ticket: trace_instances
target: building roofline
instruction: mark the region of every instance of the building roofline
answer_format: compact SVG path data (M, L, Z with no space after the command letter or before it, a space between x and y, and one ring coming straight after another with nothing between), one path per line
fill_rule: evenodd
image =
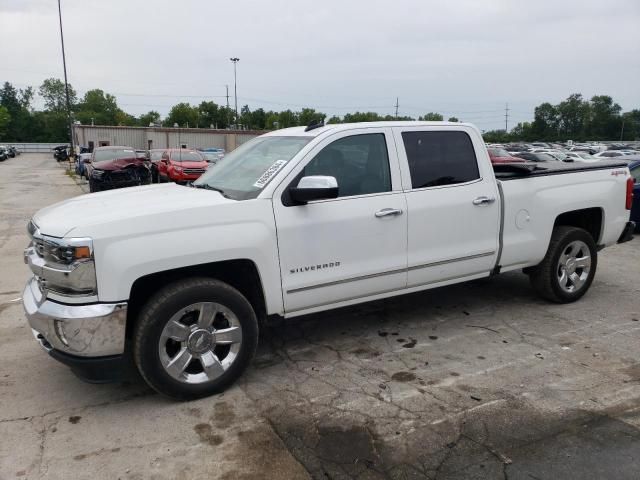
M124 130L129 129L141 130L157 132L169 132L192 133L203 133L226 134L244 134L261 135L268 132L264 130L240 130L218 129L198 128L154 127L107 125L90 125L74 124L73 128L90 129L120 129Z

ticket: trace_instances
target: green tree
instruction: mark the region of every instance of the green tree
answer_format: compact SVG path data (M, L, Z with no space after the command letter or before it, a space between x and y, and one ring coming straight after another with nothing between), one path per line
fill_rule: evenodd
M535 140L535 136L533 133L532 123L528 122L521 122L516 125L510 132L510 140L514 141L523 140L527 141L531 141Z
M383 121L384 117L380 116L377 112L355 112L353 113L348 113L344 115L343 120L344 123L365 122L370 122Z
M338 124L342 122L342 121L340 118L340 117L334 115L328 119L327 124Z
M29 133L33 130L32 125L32 115L30 110L30 106L33 95L33 90L30 86L23 90L17 90L10 82L5 82L0 90L0 106L4 107L7 111L10 119L5 128L5 139L11 141L23 141L29 139Z
M199 115L199 126L202 128L209 128L213 125L214 128L224 129L227 128L232 117L231 110L219 105L212 101L202 101L198 107Z
M153 110L141 115L140 116L137 121L138 125L145 127L147 127L152 124L156 124L160 123L161 116L160 116L159 112Z
M554 140L558 138L558 131L560 122L558 109L554 106L547 102L535 107L534 116L534 120L532 126L533 132L536 138L542 140Z
M252 113L248 105L244 105L241 109L239 122L243 127L247 129L251 129L252 127Z
M182 128L191 127L189 128L194 128L198 126L199 116L199 111L198 107L192 106L188 103L184 102L183 103L179 103L173 106L164 122L165 126L173 127L175 123Z
M278 114L278 124L279 128L286 128L296 126L298 125L298 119L296 113L288 109L283 111Z
M303 108L298 114L298 124L302 126L307 126L313 123L318 123L316 122L322 121L326 118L326 114L318 112L314 109L310 108Z
M54 78L50 78L43 81L42 85L39 88L39 95L44 98L45 105L45 109L54 112L66 111L66 99L65 84L60 79ZM70 106L73 110L75 104L77 103L77 95L71 84L68 84Z
M127 123L125 114L118 108L116 98L100 89L93 89L86 92L82 99L76 106L75 118L83 124L91 124L92 122L97 125L118 125Z
M509 134L504 130L492 130L483 133L483 139L488 143L504 143L510 141Z
M459 122L460 120L456 117L452 116L454 117L449 117L448 120L450 122Z
M622 115L623 124L621 126L621 140L636 140L640 139L640 109L634 109Z
M266 113L263 108L258 108L251 113L251 128L261 130L265 130L266 118Z
M581 94L576 93L569 96L566 100L562 102L556 107L558 116L559 132L563 138L572 139L583 139L586 135L586 128L589 118L589 113L590 107L588 102L584 101Z
M268 111L267 113L266 111L265 125L265 129L270 130L277 129L281 128L281 127L278 122L279 122L279 116L277 112L272 111Z
M0 106L0 137L4 138L7 132L7 129L11 120L11 117L7 108L1 105Z
M612 97L605 95L593 96L590 101L591 107L591 111L590 134L591 138L599 140L607 140L619 138L622 124L622 118L620 117L621 107L616 103L614 103Z
M443 121L444 118L442 114L437 113L433 112L428 113L422 117L420 117L420 120L429 121Z

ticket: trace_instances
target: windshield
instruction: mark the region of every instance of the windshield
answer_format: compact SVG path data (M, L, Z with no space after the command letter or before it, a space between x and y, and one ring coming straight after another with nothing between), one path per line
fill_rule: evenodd
M554 157L546 153L536 153L535 156L536 156L538 161L551 161L553 162L558 160Z
M136 152L132 149L110 149L106 150L95 150L95 162L123 159L136 158Z
M153 161L157 161L161 159L164 152L164 150L151 150L150 153L150 159Z
M227 197L238 200L256 198L260 192L282 167L283 168L313 137L271 136L261 136L253 139L226 155L223 162L219 162L211 167L193 185L197 187L220 190Z
M500 148L489 148L489 153L491 156L498 157L508 157L512 156L504 149Z
M199 153L195 151L183 150L179 150L171 152L171 160L180 162L185 161L193 161L197 162L204 161L202 157Z

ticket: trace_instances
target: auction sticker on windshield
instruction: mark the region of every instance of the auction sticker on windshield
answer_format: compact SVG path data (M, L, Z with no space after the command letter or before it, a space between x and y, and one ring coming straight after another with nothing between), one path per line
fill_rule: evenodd
M252 186L259 188L263 188L269 181L287 162L286 160L278 160L272 164L260 177Z

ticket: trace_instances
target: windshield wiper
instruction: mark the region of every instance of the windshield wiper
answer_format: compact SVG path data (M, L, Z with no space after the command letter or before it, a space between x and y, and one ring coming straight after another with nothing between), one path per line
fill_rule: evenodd
M225 192L224 190L216 187L214 187L208 184L199 184L197 185L191 182L191 186L195 188L199 188L204 189L211 190L219 192L222 196L226 198L230 198Z

